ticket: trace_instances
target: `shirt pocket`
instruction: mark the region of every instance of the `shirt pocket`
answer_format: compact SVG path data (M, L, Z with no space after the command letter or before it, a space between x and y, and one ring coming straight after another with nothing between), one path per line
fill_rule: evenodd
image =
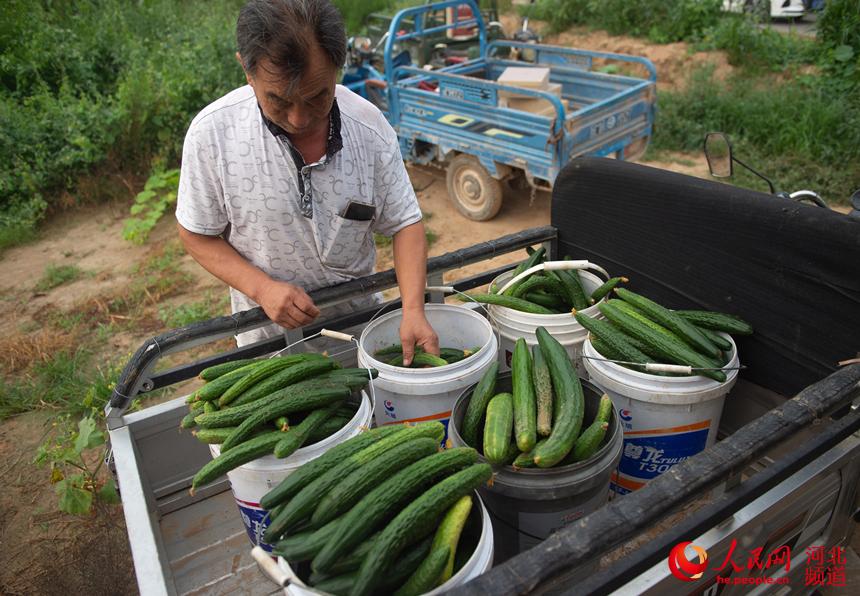
M367 239L372 224L372 220L362 220L348 219L339 215L334 215L330 225L330 229L321 252L321 260L327 266L340 269L351 269L350 265L362 262L361 250L367 250Z

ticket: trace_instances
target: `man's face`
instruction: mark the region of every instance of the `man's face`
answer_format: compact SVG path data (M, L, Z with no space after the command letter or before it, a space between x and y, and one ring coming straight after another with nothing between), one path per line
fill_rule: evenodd
M337 69L317 46L310 50L305 70L297 84L279 75L273 65L267 58L260 61L253 74L246 73L247 80L254 90L257 99L265 116L285 130L291 136L301 137L311 135L328 128L329 114L334 98Z

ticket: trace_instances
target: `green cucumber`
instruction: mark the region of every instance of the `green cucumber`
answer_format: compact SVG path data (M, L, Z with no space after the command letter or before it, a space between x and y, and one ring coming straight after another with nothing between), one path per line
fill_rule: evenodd
M260 502L262 508L269 510L293 497L303 488L345 459L368 446L383 439L392 434L404 431L406 427L402 425L390 425L368 430L328 450L321 456L305 464L285 478L279 485L264 495Z
M199 428L194 431L194 436L203 443L212 444L221 444L226 438L236 427L222 427L220 428Z
M546 248L542 246L529 255L529 256L526 260L520 263L515 269L511 278L512 279L521 273L533 267L542 262L546 249ZM516 290L527 278L515 283L505 290L503 295L507 296L511 296Z
M621 361L631 362L639 364L644 364L654 360L636 348L630 343L625 335L606 321L588 316L581 313L576 313L575 318L579 324L606 344L610 346L612 353L618 355Z
M607 422L596 420L585 429L575 443L570 460L572 463L586 460L596 453L604 437L609 425Z
M340 575L326 578L311 586L316 590L335 596L347 596L352 586L355 582L356 572L351 572Z
M639 339L644 342L652 349L661 353L661 356L670 362L676 364L708 369L713 367L712 363L704 356L695 351L685 343L669 340L665 334L658 332L612 304L608 302L599 305L600 311L611 321L626 333ZM725 373L719 370L703 370L695 372L723 383L726 378Z
M619 299L613 299L606 301L654 330L666 336L668 340L685 343L680 337L671 331L647 317L641 312L629 303ZM657 361L663 358L662 353L653 349L637 338L626 333L625 336L630 344Z
M512 398L514 422L514 434L519 450L525 452L533 449L537 440L536 419L536 401L533 378L531 353L524 338L517 338L512 358Z
M413 357L411 367L429 366L434 367L445 366L449 364L449 362L442 358L425 352L416 352ZM389 365L403 367L404 356L401 354L388 362Z
M453 574L454 561L462 532L473 506L473 500L471 494L462 497L449 509L439 526L434 537L431 550L447 547L449 554L447 562L439 579L439 583L443 583L451 578Z
M352 550L356 548L373 533L382 522L399 512L406 504L440 480L457 472L477 462L477 453L473 448L463 447L446 450L417 461L399 472L369 492L342 517L344 521L336 540L331 540L312 561L312 570L320 572L334 572L335 564Z
M734 335L749 335L753 333L753 329L751 325L741 318L735 315L713 311L689 310L678 310L674 312L697 326Z
M234 432L222 445L222 449L227 450L240 443L250 436L257 427L280 416L287 415L302 411L321 408L344 400L351 395L350 389L344 385L323 388L304 394L289 396L260 408L241 422Z
M628 283L629 279L625 277L613 277L605 282L591 293L591 299L596 303L606 296L620 283Z
M250 439L236 446L226 453L221 454L203 466L193 478L191 490L192 494L198 487L208 484L233 469L260 457L269 454L284 434L279 431L270 431Z
M536 429L539 436L545 437L550 435L552 427L552 388L550 374L544 357L539 345L535 345L532 350L533 362L533 381L535 393L536 405Z
M344 377L336 379L330 379L327 374L320 377L306 380L277 391L256 401L238 406L231 406L212 413L199 415L195 420L199 426L211 428L238 425L244 420L258 411L286 398L292 398L314 392L320 389L324 389L346 385L351 385L350 381L354 377Z
M217 399L226 391L236 383L248 375L260 365L266 362L257 360L223 375L212 381L207 383L193 394L196 401L212 401Z
M570 452L581 429L584 415L584 395L579 378L564 347L543 327L538 327L536 331L537 339L548 366L555 394L553 427L550 435L544 444L534 449L534 461L537 466L544 468L553 466L562 460Z
M683 317L655 302L643 296L623 288L618 288L615 293L623 300L631 304L645 316L675 333L697 351L711 358L717 358L721 356L720 350L691 323Z
M275 445L274 452L275 457L282 459L288 457L306 443L311 432L318 427L338 409L339 404L334 404L314 411L309 414L297 425L284 432L283 438Z
M251 363L258 362L254 359L241 359L211 366L204 369L198 374L200 378L207 381L211 381L225 374L243 367Z
M511 296L521 298L525 298L527 294L536 290L540 289L548 291L548 293L559 296L565 296L565 289L562 283L553 277L538 275L534 275L518 286Z
M569 311L570 307L566 302L566 295L563 297L558 296L541 292L534 291L527 293L524 297L524 299L532 303L537 304L553 311Z
M196 424L194 418L204 410L204 402L194 402L189 406L189 411L180 422L180 428L188 429L193 428Z
M512 395L508 393L500 393L492 398L487 407L483 439L483 455L491 464L503 464L506 459L513 427L513 412Z
M534 450L543 445L549 438L545 438L538 441L538 442L533 450L525 453L520 453L512 463L511 465L515 468L531 468L535 467L534 460Z
M404 584L415 571L430 552L432 540L432 536L430 536L407 548L401 556L392 564L386 568L385 576L379 580L378 590L382 593L390 593Z
M219 410L218 406L213 402L207 401L203 403L203 413L211 413Z
M290 429L289 420L287 416L279 416L278 418L274 419L273 423L275 428L282 431L286 432Z
M478 448L481 429L481 423L485 413L487 405L494 394L499 368L499 362L494 360L485 372L472 392L468 407L463 419L461 435L467 445Z
M389 436L382 440L372 444L345 459L303 488L287 504L280 516L274 519L267 530L266 541L270 542L311 515L321 498L348 474L380 456L396 446L416 438L430 437L441 443L446 428L440 423L435 421L419 424Z
M732 343L726 339L717 332L700 326L696 325L696 329L706 337L723 352L730 352L732 349Z
M466 297L459 296L459 300L468 301L472 300L477 302L501 306L533 314L557 314L549 309L534 303L529 302L526 300L506 295L492 294L473 294Z
M467 495L492 478L492 468L487 464L475 464L443 480L422 494L399 513L383 530L362 564L351 592L351 596L363 596L371 594L380 582L383 573L391 560L396 558L405 547L431 533L437 525L441 516L456 502L463 496Z
M308 354L311 358L288 366L254 385L233 399L231 405L235 407L243 404L250 403L271 394L276 391L292 385L302 380L316 376L334 369L337 365L335 361L316 354Z
M308 530L294 534L276 542L273 546L273 554L281 556L288 561L295 562L310 560L318 554L329 540L336 536L341 520L333 520L332 522L316 530ZM270 515L271 520L277 515ZM274 514L274 510L270 513Z
M282 369L296 365L296 360L289 357L277 357L262 361L249 374L244 376L229 388L219 397L218 402L221 407L227 406L243 393L263 380L270 377Z
M323 496L314 509L311 519L312 527L319 527L350 509L368 491L398 471L419 460L438 452L440 442L429 438L423 438L408 441L392 448L344 477Z
M556 270L555 273L559 277L567 292L568 299L575 310L582 310L589 307L589 303L584 290L577 270Z
M348 555L339 559L327 572L328 575L337 575L348 572L357 570L361 565L365 557L372 547L379 534L375 534L364 541Z
M431 547L430 552L400 589L394 592L394 596L419 596L431 590L444 581L439 578L445 570L449 557L453 562L453 557L449 547L444 545L436 548Z
M306 444L309 445L319 442L329 437L339 431L352 420L352 416L348 417L337 415L326 420L320 425L312 431L308 437Z

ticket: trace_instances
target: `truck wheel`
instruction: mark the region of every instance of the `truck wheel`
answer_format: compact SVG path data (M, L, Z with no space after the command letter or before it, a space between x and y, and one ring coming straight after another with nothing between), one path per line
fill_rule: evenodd
M476 158L462 153L452 160L447 169L447 187L450 198L459 211L468 218L477 221L484 221L492 219L498 212L501 207L503 195L500 182L491 176Z

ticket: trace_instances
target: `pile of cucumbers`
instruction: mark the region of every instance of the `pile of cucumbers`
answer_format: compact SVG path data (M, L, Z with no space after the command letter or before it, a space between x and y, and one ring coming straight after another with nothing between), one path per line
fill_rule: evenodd
M517 339L511 361L512 393L495 393L499 365L495 362L483 376L473 391L460 428L460 435L467 444L480 449L489 463L513 465L515 469L534 467L547 468L587 460L597 452L605 436L612 414L612 402L607 395L602 396L595 418L584 427L584 393L578 376L564 347L542 327L536 329L538 344L530 351L524 338Z
M721 333L748 335L754 331L747 322L733 315L707 311L673 311L639 294L623 288L615 288L618 299L611 299L597 307L607 320L592 318L580 313L575 314L576 320L589 331L592 345L600 355L610 360L632 363L623 366L645 373L644 363L674 364L693 367L693 374L702 375L720 382L726 381L726 375L722 368L730 361L732 345ZM656 373L663 375L684 373Z
M339 596L393 593L402 596L421 594L445 582L472 553L458 551L459 538L472 506L472 492L490 480L493 471L488 464L478 462L477 451L467 447L438 450L446 428L436 421L410 426L400 424L373 428L336 446L318 458L303 465L262 498L261 506L269 511L269 524L262 538L273 547L273 551L298 568L311 567L307 583L317 589Z
M220 455L202 467L192 480L192 491L215 480L232 469L268 454L286 458L301 447L324 439L340 429L355 415L356 407L347 401L354 392L364 388L378 373L373 369L341 369L334 359L313 352L258 360L238 360L209 367L199 374L207 383L188 397L189 412L180 423L181 428L194 428L194 434L200 441L220 445Z
M566 314L585 309L599 301L618 285L627 282L627 278L621 277L611 278L588 295L585 290L577 270L540 271L514 283L501 294L498 288L492 286L488 294L471 294L470 298L478 302L506 307L533 314ZM541 247L536 250L526 249L530 256L514 269L512 278L545 261L545 248Z
M481 348L464 349L441 347L439 356L427 353L419 346L415 346L414 356L409 368L426 368L443 366L464 360L475 354ZM394 344L377 350L374 354L375 358L392 366L404 367L402 349L402 345Z

